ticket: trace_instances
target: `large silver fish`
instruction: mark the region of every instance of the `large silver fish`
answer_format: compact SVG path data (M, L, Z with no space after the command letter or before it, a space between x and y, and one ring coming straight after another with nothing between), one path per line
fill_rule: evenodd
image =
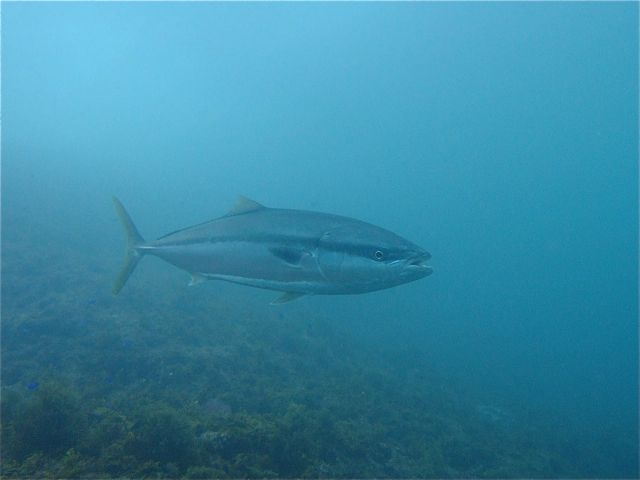
M112 288L115 295L121 290L143 255L152 254L192 274L190 285L209 279L223 280L256 287L284 292L272 304L285 303L308 294L355 294L384 289L419 279L432 273L432 268L426 262L432 257L427 251L389 231L365 222L341 216L308 211L268 208L254 201L241 197L233 209L224 216L204 223L173 232L150 242L143 239L120 201L114 197L115 208L126 231L128 242L125 263Z

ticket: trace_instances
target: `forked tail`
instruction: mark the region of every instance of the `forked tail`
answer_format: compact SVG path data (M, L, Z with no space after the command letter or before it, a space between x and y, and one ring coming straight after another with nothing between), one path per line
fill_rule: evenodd
M126 251L125 262L114 283L112 290L114 294L118 294L124 286L132 272L134 271L143 254L137 247L141 246L146 242L139 233L131 218L120 201L114 195L113 202L118 216L125 230L127 237L127 247Z

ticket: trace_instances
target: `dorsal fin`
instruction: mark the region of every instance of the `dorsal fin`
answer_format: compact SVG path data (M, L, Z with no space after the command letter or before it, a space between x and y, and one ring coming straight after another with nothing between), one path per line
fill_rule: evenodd
M265 206L255 201L243 196L239 196L239 197L235 204L227 214L227 216L231 216L236 215L247 213L259 210L266 208Z

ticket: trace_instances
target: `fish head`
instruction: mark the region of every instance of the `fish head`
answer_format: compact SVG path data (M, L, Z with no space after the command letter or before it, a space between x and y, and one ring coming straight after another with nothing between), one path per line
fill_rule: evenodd
M319 243L318 263L326 279L333 284L343 287L345 293L358 293L379 290L414 281L431 274L434 270L427 264L432 255L424 249L390 231L363 222L359 222L337 228L325 233Z

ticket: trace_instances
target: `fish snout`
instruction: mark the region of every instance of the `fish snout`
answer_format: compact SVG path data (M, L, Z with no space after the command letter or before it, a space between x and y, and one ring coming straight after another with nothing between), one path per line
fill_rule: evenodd
M407 271L413 274L419 274L423 276L429 275L433 273L433 268L429 265L427 263L432 257L430 253L425 251L422 251L417 254L411 257L407 260L406 267Z

